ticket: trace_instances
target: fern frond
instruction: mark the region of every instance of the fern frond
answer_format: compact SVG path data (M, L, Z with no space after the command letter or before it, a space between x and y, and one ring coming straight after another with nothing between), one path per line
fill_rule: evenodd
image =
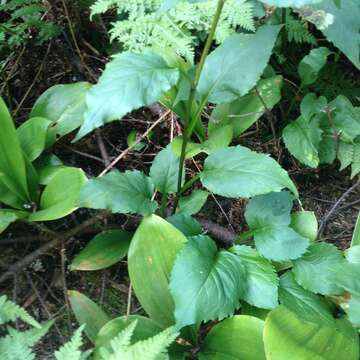
M9 300L8 301L5 295L0 297L0 325L4 324L11 321L15 321L16 319L20 319L28 324L40 329L41 325L22 308L16 304Z
M16 340L13 336L8 335L0 339L0 350L1 360L35 360L35 355L30 348L23 343Z
M294 41L296 43L300 44L305 43L313 45L317 45L317 41L316 39L309 31L306 27L306 25L303 21L296 19L291 15L289 15L291 14L287 15L286 23L285 25L288 36L288 41L290 42Z
M82 326L78 328L72 337L70 341L62 346L59 350L54 353L56 360L81 360L82 356L80 349L83 343L82 340L82 332L85 326L86 325L82 325Z

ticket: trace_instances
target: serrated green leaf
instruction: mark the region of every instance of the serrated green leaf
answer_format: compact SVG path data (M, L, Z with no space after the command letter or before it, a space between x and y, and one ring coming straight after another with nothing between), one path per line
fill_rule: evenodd
M271 260L281 261L299 258L306 250L309 244L309 240L296 232L290 227L291 220L290 216L290 212L293 205L293 196L286 192L281 192L277 193L272 193L255 197L250 200L246 208L245 217L251 232L254 235L255 245L260 254Z
M177 191L177 186L179 171L179 166L180 160L175 154L172 149L172 145L170 143L167 147L162 150L155 156L154 160L150 169L150 177L153 183L157 189L162 193L168 194L169 193L173 193ZM182 177L183 175L182 182L183 182L185 178L185 172L183 168Z
M311 244L307 252L304 256L293 263L293 269L296 281L304 288L315 293L326 295L337 295L342 294L343 288L336 283L334 277L334 268L339 265L344 267L345 263L344 258L341 252L333 245L325 243Z
M96 128L114 120L120 119L129 112L142 106L149 105L155 102L176 83L179 77L179 70L168 66L166 62L157 54L148 51L141 54L128 52L124 52L114 57L112 61L108 63L105 70L101 76L98 83L87 92L86 101L88 109L85 114L85 120L76 137L76 141Z
M137 297L143 308L151 318L159 324L164 327L174 324L174 303L168 287L169 283L170 274L177 255L187 241L184 235L168 222L156 215L151 215L143 219L132 240L128 253L128 269L132 286Z
M95 343L96 338L98 333L103 326L110 320L104 311L94 302L86 296L79 292L74 290L68 290L68 296L72 310L73 311L78 322L81 325L85 324L85 328L84 331L92 343Z
M208 126L208 130L210 134L216 129L227 125L231 125L235 137L237 137L243 133L259 119L265 113L264 102L268 110L273 108L273 106L279 102L281 98L282 76L275 76L270 78L261 80L259 81L254 89L247 94L231 102L222 104L218 104L212 112Z
M105 231L95 236L75 258L71 264L71 270L92 271L106 268L111 266L119 261L126 256L130 243L133 234L124 230L118 229L120 230L111 230Z
M318 230L318 223L314 212L310 211L298 211L291 214L291 222L290 227L294 229L297 233L306 238L312 241L316 241Z
M246 290L243 299L250 304L260 308L269 309L275 308L278 304L278 285L279 281L274 268L270 261L259 255L256 250L248 246L236 246L230 250L240 257L247 273L246 278Z
M335 322L331 312L331 308L325 299L301 287L295 280L293 273L290 271L282 275L280 279L279 295L280 303L296 314L298 317L310 322L322 324L326 326L333 326Z
M197 89L198 96L203 103L209 102L219 104L234 101L239 97L244 95L256 84L267 64L281 26L276 26L264 25L258 29L255 34L236 34L229 37L207 57L202 71ZM236 67L237 71L233 72ZM252 59L252 61L247 60Z
M305 321L282 305L271 312L265 321L264 334L265 351L267 360L278 360L282 359L301 360L309 359L314 360L357 360L359 357L359 344L357 332L346 319L339 319L335 320L335 326L331 327Z
M243 315L237 315L225 320L213 327L205 339L199 355L200 360L265 360L264 346L262 338L262 334L264 325L265 322L255 317Z
M177 213L181 214L192 215L193 215L199 212L205 203L209 195L210 194L206 191L200 190L195 190L188 196L180 197Z
M185 326L209 320L222 319L232 314L240 305L239 299L244 295L245 291L246 271L239 257L225 250L218 251L215 243L209 236L201 235L189 239L189 240L177 257L173 268L171 272L170 285L170 290L175 302L175 311L176 327L179 329Z
M317 97L316 94L312 93L307 93L301 102L300 107L300 111L302 116L309 122L313 116L318 114L324 111L327 105L327 100L324 96Z
M298 193L294 184L290 179L287 173L275 160L264 154L259 154L241 146L237 146L218 150L210 154L205 161L203 172L201 174L201 180L203 185L212 192L219 195L227 197L250 197L275 191L279 191L285 188L289 188L297 197Z
M157 209L157 204L152 198L154 191L154 187L149 177L145 176L142 172L136 170L132 171L127 170L123 173L116 170L101 177L89 180L85 186L81 190L79 201L79 206L82 207L97 209L108 209L115 213L131 213L148 214L153 212Z
M199 235L202 233L202 229L200 224L199 223L195 218L190 215L182 213L177 213L167 218L166 220L183 233L186 237Z

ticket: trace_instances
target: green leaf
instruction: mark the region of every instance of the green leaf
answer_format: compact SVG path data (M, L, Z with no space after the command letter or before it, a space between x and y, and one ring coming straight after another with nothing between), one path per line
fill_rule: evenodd
M10 114L4 102L0 96L0 129L1 127L0 136L0 178L7 188L23 201L28 202L30 198L28 188L25 163L17 134Z
M128 170L123 173L116 170L101 177L89 180L85 186L81 190L79 202L79 206L82 207L97 209L108 209L115 213L131 213L148 214L153 212L157 209L157 204L152 198L154 191L154 187L149 177L137 170L131 171Z
M308 122L304 117L300 116L297 120L287 125L283 131L283 140L286 147L293 156L307 166L314 168L318 167L319 161L318 149L322 138L322 131L319 126L319 120L316 118Z
M64 217L77 209L77 201L79 197L80 191L84 184L86 183L87 179L82 169L67 167L58 172L51 180L42 193L40 201L40 208L37 212L33 213L29 216L29 221L50 221Z
M111 320L102 327L98 333L96 338L94 360L101 360L102 358L100 355L100 348L104 348L111 349L110 344L111 340L114 338L122 331L135 321L139 322L138 323L131 339L131 343L133 344L139 341L145 340L161 332L164 329L161 327L151 319L142 316L134 315L127 316L129 317L124 316L116 318Z
M81 126L84 120L84 114L86 110L86 95L92 85L86 82L79 82L71 84L62 84L53 86L46 90L37 100L34 105L30 115L32 117L45 117L53 123L49 131L48 141L48 145L52 145L57 139L57 137L66 135Z
M87 93L86 97L86 101L88 109L85 114L85 120L81 128L76 137L76 141L96 128L114 120L120 119L129 112L142 106L149 105L155 102L176 83L179 77L179 70L168 66L166 62L157 54L148 51L141 54L137 54L129 52L124 52L116 56L107 66L100 78L98 84L94 85Z
M318 295L306 290L299 285L295 280L293 273L290 271L282 275L280 279L279 295L280 303L296 314L298 317L310 322L317 323L327 326L333 326L335 323L331 312L331 308L326 300Z
M29 214L26 212L9 209L0 209L0 234L4 231L5 231L8 226L12 223L19 219L26 218Z
M167 221L170 223L179 230L187 237L192 236L200 235L202 232L202 230L201 226L197 220L190 215L182 213L177 213L167 218Z
M289 188L297 197L298 193L296 187L289 177L287 173L275 160L264 154L259 154L241 146L237 146L218 150L210 154L205 161L203 172L201 174L201 180L204 186L212 192L219 195L227 197L250 197L275 191L279 191L285 188Z
M185 158L185 159L189 159L192 158L200 153L205 152L203 153L208 153L208 150L204 147L204 143L200 143L188 142L186 147ZM171 143L171 146L173 151L176 155L176 156L180 157L181 153L183 138L182 136L176 136Z
M126 256L130 243L133 234L124 230L118 229L120 230L113 230L105 231L95 236L75 258L71 265L71 270L80 270L84 271L104 269L111 266L119 261Z
M220 320L232 314L240 305L239 299L243 296L246 290L245 288L246 274L245 269L239 257L225 250L218 251L215 243L210 237L203 235L191 237L177 257L171 273L170 284L170 290L175 302L175 311L176 327L179 329L187 325L195 324L204 321L219 319Z
M331 42L342 51L357 68L360 69L360 62L359 58L360 46L360 24L358 20L360 17L360 8L357 0L347 0L341 1L341 5L337 6L332 0L325 0L317 5L310 7L314 10L313 14L308 15L307 20L312 22L316 25L318 29L322 31L329 41ZM321 21L321 17L323 17L325 21Z
M199 355L199 360L265 360L264 345L262 338L264 323L265 322L255 317L244 315L237 315L231 318L227 319L214 326L206 337L200 352Z
M306 119L309 123L313 116L324 112L328 104L326 98L322 96L318 97L313 93L307 93L301 102L300 106L300 110L301 114L304 117L305 121Z
M333 269L338 265L343 266L345 263L342 253L333 245L325 243L310 244L310 246L306 254L302 258L295 261L293 269L296 281L304 288L315 293L319 293L325 295L337 295L342 294L343 288L335 283Z
M305 321L298 317L292 312L281 306L271 312L265 321L264 332L265 351L267 360L278 360L282 359L301 360L309 359L314 360L357 360L359 357L359 342L357 332L346 319L339 319L335 320L335 326L330 327Z
M198 213L201 209L207 200L209 194L207 191L199 190L194 190L189 196L183 197L180 198L177 213L185 214L188 215L192 215Z
M219 104L234 101L239 97L245 95L256 83L259 79L267 64L281 26L276 26L264 25L258 29L255 34L236 34L229 37L207 57L202 71L197 89L198 95L203 103L209 102Z
M324 0L258 0L268 5L280 7L289 7L300 8L309 5L318 3Z
M208 139L202 144L206 150L205 152L210 153L215 150L227 147L230 144L233 137L233 131L232 126L228 125L213 130L209 135Z
M331 53L329 49L325 47L320 47L311 50L309 54L304 57L299 64L298 68L298 72L302 83L302 85L309 85L313 83L317 80L319 73L326 64L327 58Z
M103 310L95 303L86 296L77 291L73 290L68 290L68 296L70 303L72 309L79 324L81 325L85 324L85 328L84 330L86 334L92 343L96 343L95 342L97 335L102 327L110 320Z
M359 213L355 226L352 239L351 244L352 247L358 245L360 245L360 213Z
M241 258L242 262L245 267L247 273L246 280L246 290L243 299L250 304L260 308L270 309L275 308L278 304L278 278L275 270L271 262L259 255L256 250L248 246L236 246L230 251L232 251Z
M290 227L294 229L297 233L311 241L315 241L317 237L318 227L318 223L314 212L310 211L298 211L291 214L291 222Z
M351 298L346 305L345 309L348 316L349 321L356 327L360 327L360 296L358 295L352 295Z
M170 273L177 255L184 245L187 240L183 234L168 222L156 215L151 215L143 219L134 236L131 242L128 254L128 269L132 286L137 297L143 308L150 317L159 324L164 327L174 324L174 303L168 287L169 283Z
M246 208L245 217L251 232L254 236L255 243L256 247L260 254L269 259L277 261L289 260L299 258L306 250L309 244L309 240L305 238L293 230L290 226L291 221L290 212L293 205L293 196L286 192L272 193L255 197L250 200Z
M281 100L282 76L275 76L270 78L261 80L257 83L256 87L247 94L233 101L217 105L211 114L208 128L210 135L216 129L230 124L233 130L234 137L237 137L243 133L257 121L266 111L264 103L269 110Z
M155 156L154 160L150 169L150 177L156 188L162 193L168 194L169 193L175 193L177 190L177 186L179 171L179 166L180 160L175 154L172 149L171 143L167 147L162 150ZM185 177L185 172L183 168L183 176L182 183Z
M4 176L0 171L0 202L7 205L17 209L24 209L24 202L17 194L13 192L6 186L2 180Z

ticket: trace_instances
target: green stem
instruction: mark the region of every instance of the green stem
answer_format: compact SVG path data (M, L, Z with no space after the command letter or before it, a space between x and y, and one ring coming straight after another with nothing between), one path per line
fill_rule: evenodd
M182 187L180 191L180 195L181 195L193 185L200 177L200 173L194 176L185 183Z
M160 215L163 219L164 218L166 217L166 213L167 197L167 193L163 193L162 196L161 200Z
M195 99L196 90L200 77L202 71L213 41L215 33L220 17L225 1L226 0L218 0L217 7L212 23L211 28L204 47L199 63L196 69L195 75L191 85L191 88L187 104L186 115L184 121L184 130L179 167L178 184L177 189L177 193L174 204L173 213L175 213L181 193L183 171L185 159L186 149L187 144L191 136L194 126L195 125L190 126L191 117L193 104Z

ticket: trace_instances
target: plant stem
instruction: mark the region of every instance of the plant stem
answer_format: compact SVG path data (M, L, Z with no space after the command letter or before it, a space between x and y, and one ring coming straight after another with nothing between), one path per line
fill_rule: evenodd
M184 131L179 166L179 170L177 192L173 209L173 213L175 213L181 193L183 171L185 159L186 149L187 144L191 136L193 130L193 126L189 128L191 119L192 109L195 98L196 90L205 61L209 53L211 46L224 4L226 0L218 0L216 11L212 23L211 28L206 41L198 66L197 66L194 78L192 82L186 110L186 115L184 121Z
M162 195L161 202L160 215L163 219L164 218L166 217L166 213L167 197L167 193L163 193Z
M200 173L197 174L190 179L184 184L180 190L180 195L181 195L193 185L200 177Z

